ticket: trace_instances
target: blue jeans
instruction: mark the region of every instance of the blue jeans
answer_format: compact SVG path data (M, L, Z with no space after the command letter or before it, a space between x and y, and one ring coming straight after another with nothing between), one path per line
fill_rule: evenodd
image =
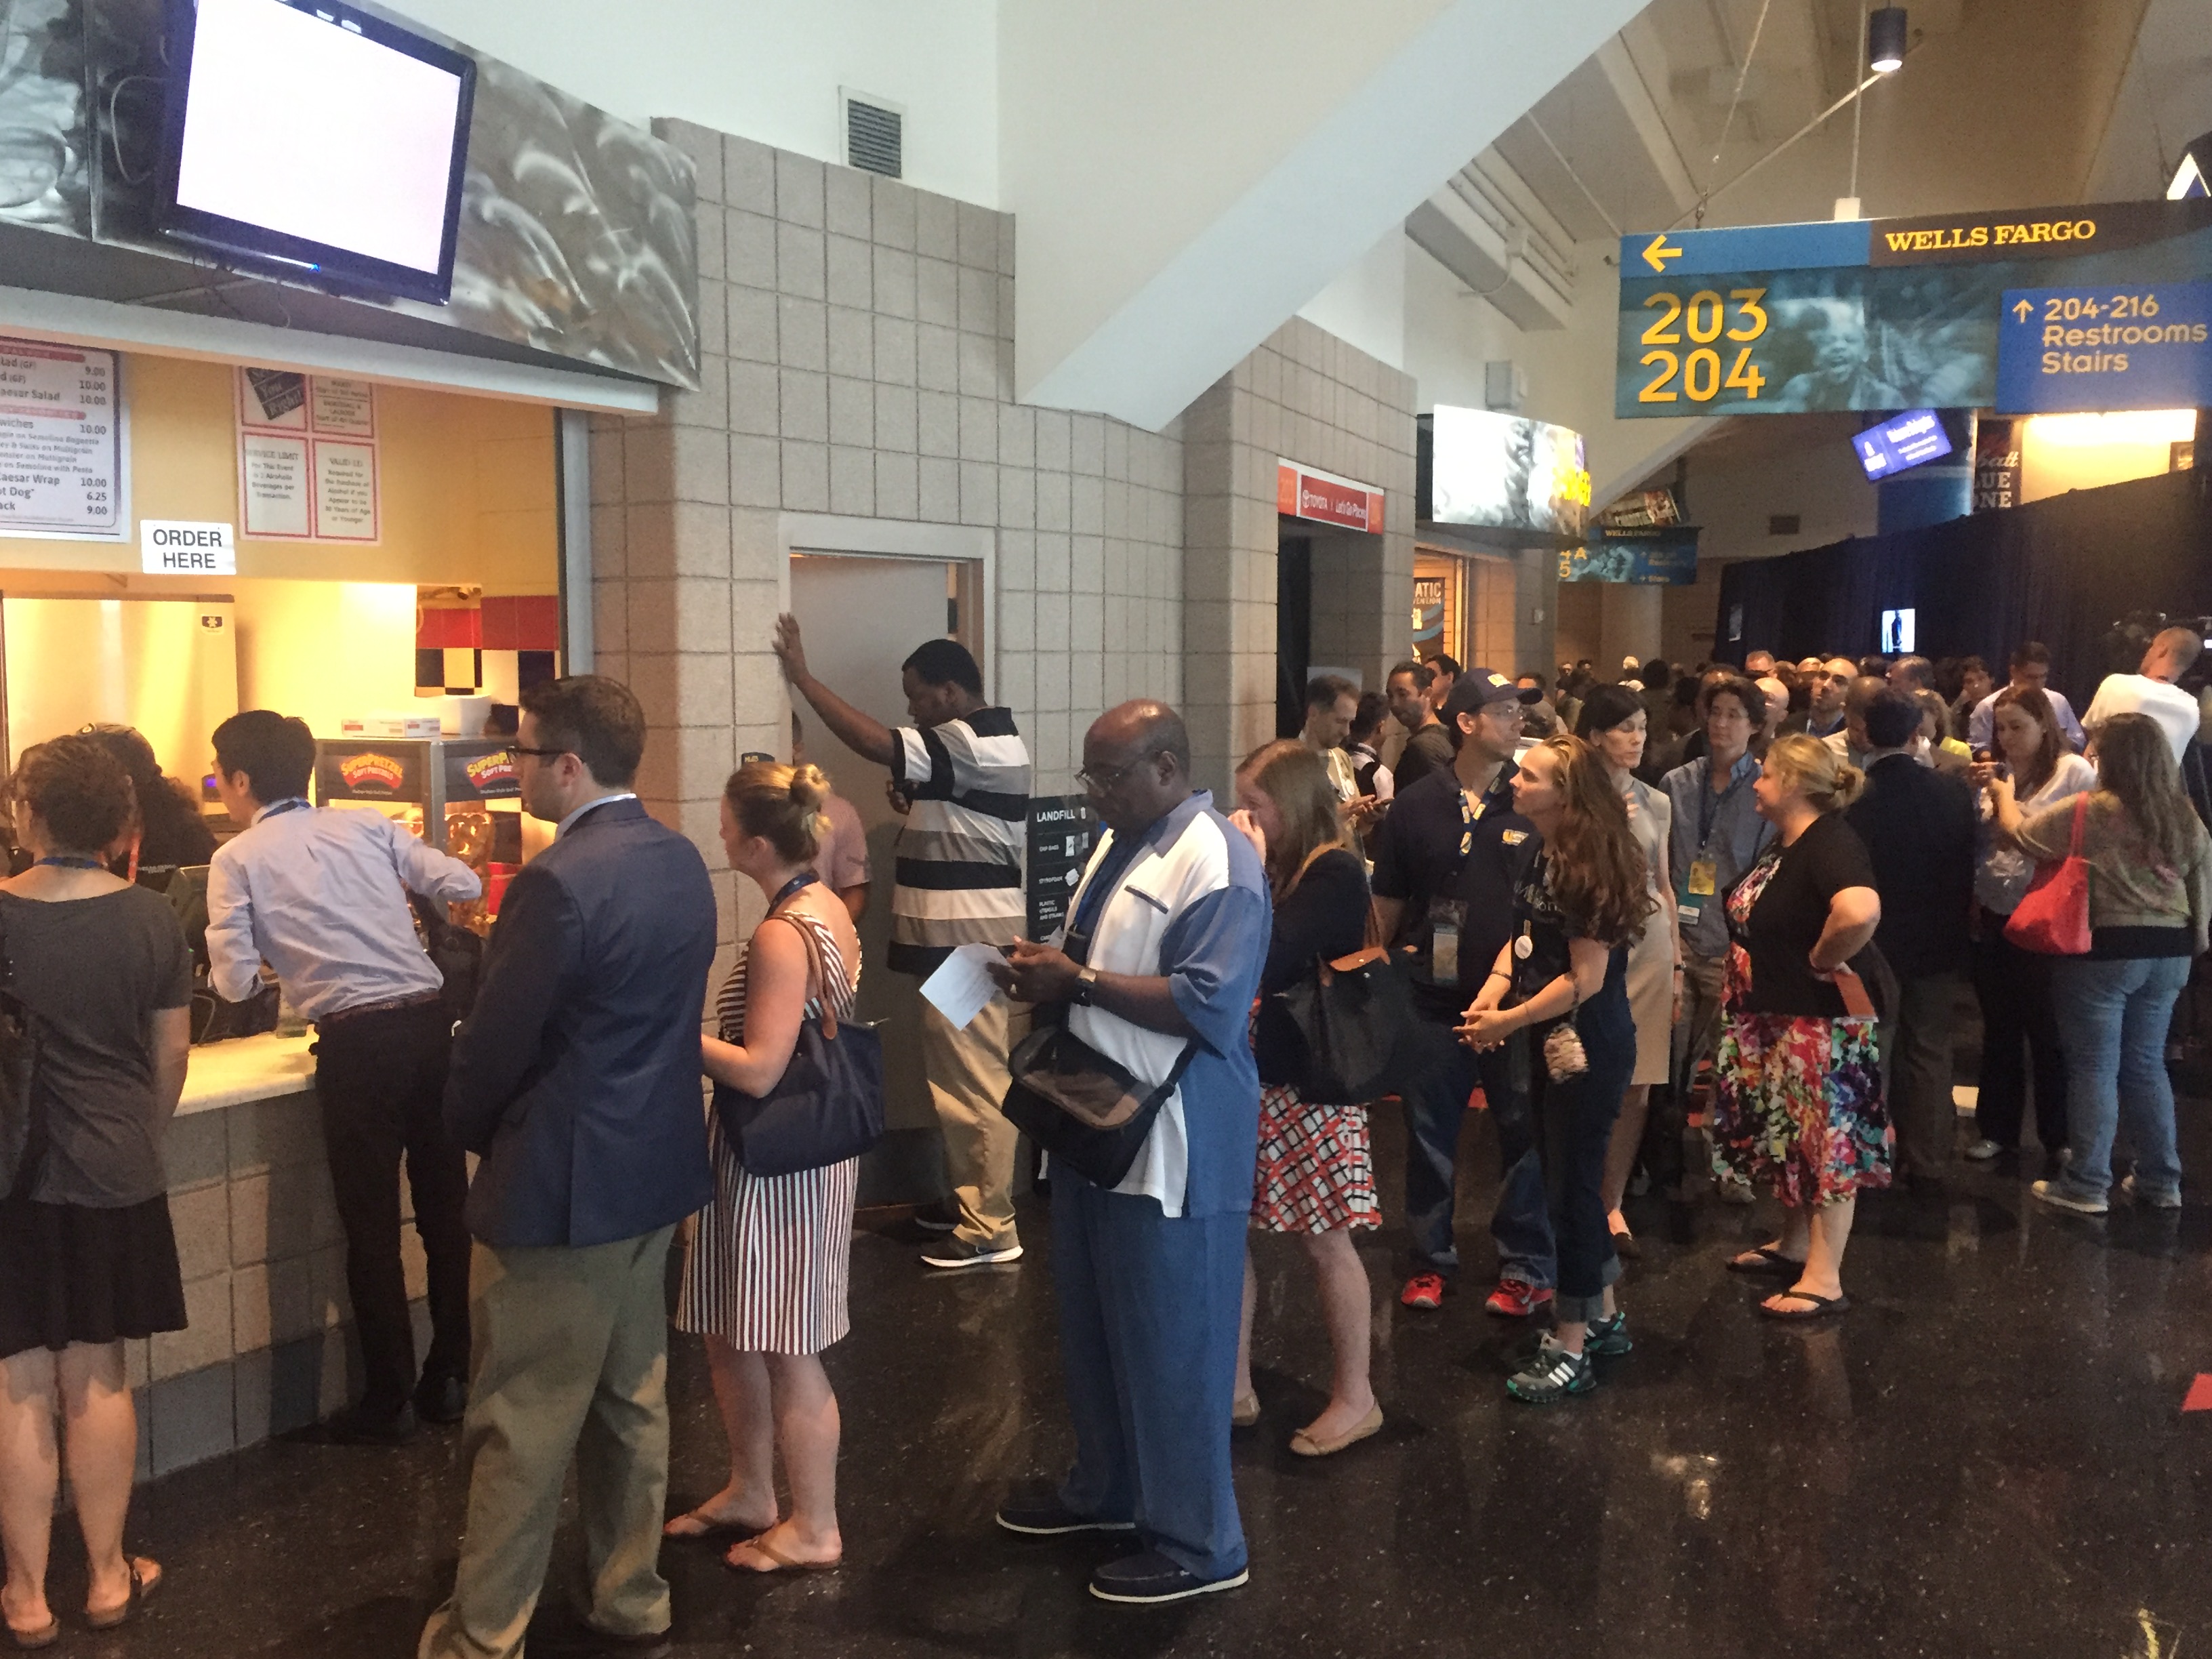
M2163 1195L2178 1192L2182 1174L2176 1145L2174 1099L2163 1052L2175 1004L2190 975L2191 959L2175 957L2117 959L2060 958L2052 966L2052 996L2067 1066L2069 1139L2073 1160L2057 1184L2069 1194L2102 1200L2112 1182L2111 1157L2116 1131L2124 1118L2137 1183L2147 1193Z
M1511 1082L1504 1048L1478 1055L1458 1041L1451 1028L1422 1022L1407 1042L1418 1056L1413 1075L1401 1091L1408 1126L1406 1192L1407 1224L1415 1269L1453 1275L1459 1264L1453 1232L1456 1151L1470 1093L1480 1083L1498 1136L1502 1180L1491 1226L1502 1277L1518 1279L1539 1289L1553 1287L1557 1273L1553 1235L1531 1102Z

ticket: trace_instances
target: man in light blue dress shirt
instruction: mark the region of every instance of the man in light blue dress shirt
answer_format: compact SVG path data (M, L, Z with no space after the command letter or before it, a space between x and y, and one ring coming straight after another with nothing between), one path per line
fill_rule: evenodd
M462 1213L467 1181L462 1149L445 1131L441 1114L453 1019L443 1003L443 975L419 943L407 893L452 903L479 896L478 875L374 809L316 808L307 799L317 746L304 721L256 709L228 718L214 732L218 792L234 821L248 827L216 852L209 876L207 942L216 993L239 1001L254 993L264 960L274 969L293 1007L318 1026L317 1080L330 1173L347 1241L347 1278L365 1369L363 1396L326 1424L334 1439L394 1444L410 1437L418 1420L457 1423L464 1412L470 1344L468 1283L471 1245ZM398 1175L404 1156L426 1257L433 1339L418 1376L402 1259Z

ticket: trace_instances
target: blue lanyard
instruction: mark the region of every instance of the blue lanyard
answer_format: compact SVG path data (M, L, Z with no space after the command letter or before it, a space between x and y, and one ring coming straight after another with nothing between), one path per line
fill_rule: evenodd
M265 821L291 811L310 809L311 804L306 798L294 797L285 799L272 804L264 808L260 815L260 821Z
M107 867L104 860L90 856L65 854L52 854L38 859L35 862L36 866L94 871L104 870Z
M800 873L784 884L770 900L769 908L771 912L777 910L785 902L816 882L817 878L814 872L807 871Z
M1699 794L1699 818L1700 830L1698 852L1701 857L1709 848L1716 822L1720 811L1742 785L1747 775L1740 770L1742 763L1740 758L1728 787L1716 798L1710 787L1709 777L1700 780Z

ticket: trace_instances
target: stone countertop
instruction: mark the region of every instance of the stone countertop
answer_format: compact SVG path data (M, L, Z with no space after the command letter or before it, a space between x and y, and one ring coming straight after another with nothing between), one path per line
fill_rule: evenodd
M316 1063L309 1053L312 1036L283 1037L271 1033L194 1047L191 1051L187 1075L178 1110L179 1116L226 1108L248 1102L308 1091L313 1088Z

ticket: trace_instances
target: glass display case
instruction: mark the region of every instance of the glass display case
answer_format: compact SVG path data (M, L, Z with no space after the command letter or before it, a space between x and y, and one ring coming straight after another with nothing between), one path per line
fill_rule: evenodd
M529 852L514 758L505 738L413 738L369 737L319 741L314 795L319 804L380 809L477 871L485 882L483 899L450 908L453 924L487 934L506 884Z

